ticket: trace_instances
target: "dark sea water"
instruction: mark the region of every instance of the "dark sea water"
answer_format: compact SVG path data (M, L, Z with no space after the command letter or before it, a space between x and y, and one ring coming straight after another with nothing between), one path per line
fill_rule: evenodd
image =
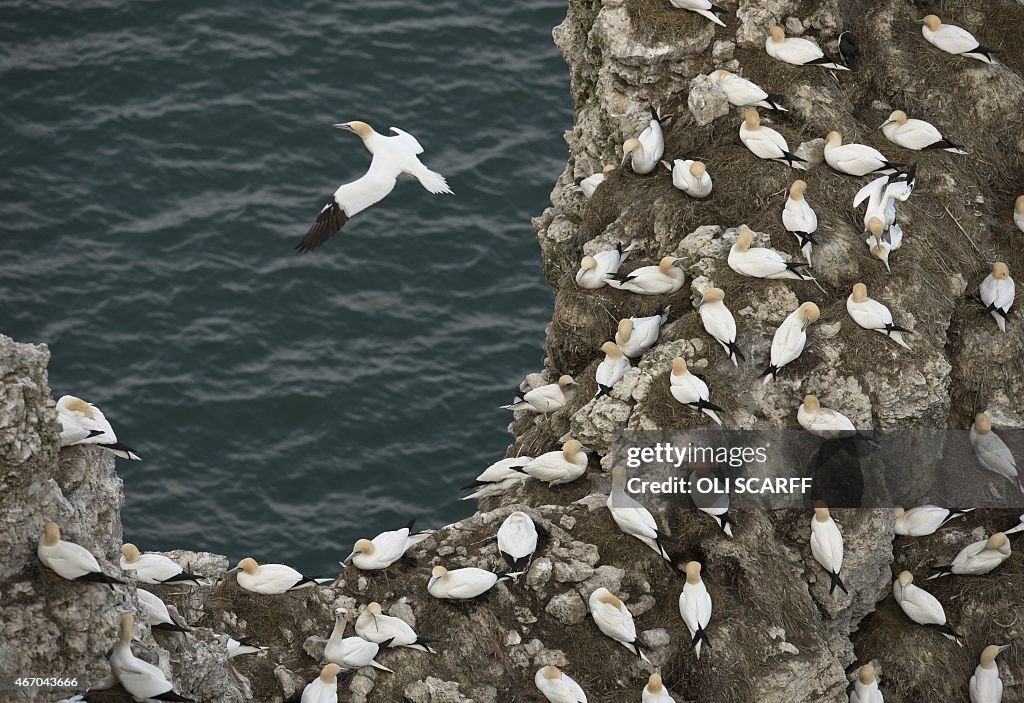
M551 301L528 218L541 212L566 155L562 134L572 123L567 71L549 36L566 11L562 0L258 2L127 1L0 2L0 331L22 341L46 342L51 348L50 383L56 397L69 392L95 402L145 461L117 463L126 490L125 535L144 549L190 548L289 563L310 573L333 575L355 538L398 527L411 517L436 528L471 513L456 488L504 453L508 413L500 409L525 371L539 366ZM329 125L355 119L412 132L425 147L424 163L447 176L456 197L431 196L413 181L403 181L385 202L357 216L323 249L300 257L291 251L337 184L362 174L370 160L358 139Z

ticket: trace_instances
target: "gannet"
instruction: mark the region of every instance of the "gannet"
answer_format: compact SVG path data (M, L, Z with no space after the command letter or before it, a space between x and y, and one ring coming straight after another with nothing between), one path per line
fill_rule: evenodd
M853 689L850 694L849 703L884 703L884 699L880 691L874 668L871 664L866 664L859 668L858 676L853 685Z
M587 703L586 695L580 686L570 677L554 666L545 666L535 673L535 684L538 689L550 703Z
M935 630L958 645L963 647L963 639L947 622L943 607L939 601L931 594L913 584L913 575L908 571L902 571L894 582L892 589L894 598L902 610L912 621Z
M686 580L679 598L679 609L681 616L691 635L691 645L699 660L702 641L710 646L710 641L706 633L706 628L710 620L712 612L712 600L701 577L702 565L696 561L691 561L686 564Z
M59 422L61 426L60 441L61 447L79 444L94 444L103 448L121 458L132 460L141 459L132 449L118 440L110 424L98 407L74 396L64 395L56 403Z
M998 666L995 660L1000 653L1008 649L1010 645L989 645L983 650L977 667L969 682L969 690L972 703L1002 703L1003 684L999 676Z
M850 70L824 54L816 44L806 39L793 37L787 38L782 27L773 25L765 44L766 51L772 58L789 64L801 66L816 66L836 70Z
M997 262L992 265L992 271L982 282L979 287L980 298L994 319L1002 332L1006 332L1006 320L1015 297L1015 284L1005 263Z
M506 576L499 576L491 572L473 567L462 568L449 571L444 567L439 565L433 567L427 588L428 592L434 597L440 599L466 600L474 598L488 591L500 580L510 578Z
M111 584L125 584L122 580L104 574L96 558L85 548L75 543L62 540L60 530L56 523L46 522L37 545L37 555L41 563L59 576L70 581L87 581Z
M1023 233L1024 231L1024 195L1020 195L1015 200L1013 220L1016 225Z
M691 499L698 510L707 514L715 520L726 536L733 538L731 517L729 513L730 498L727 492L715 486L705 491L706 487L698 484L702 478L715 479L709 463L698 463L689 478L691 487L689 492Z
M856 435L857 429L849 418L835 410L821 407L818 399L815 395L807 394L798 409L797 415L798 423L805 429L818 436L828 439L840 437L848 437Z
M564 443L562 449L545 453L532 460L520 469L524 473L533 478L547 483L551 486L569 483L579 478L586 472L588 457L579 440L571 439Z
M915 537L931 535L949 522L974 510L974 508L960 509L948 509L933 505L923 505L907 510L897 505L893 508L895 516L895 535Z
M623 144L624 161L628 159L634 172L641 175L652 173L664 155L664 141L662 126L671 116L661 117L652 106L651 111L651 119L647 128L642 132L638 138L631 138Z
M990 64L996 63L992 56L995 51L980 44L971 33L955 25L943 24L936 15L927 15L922 21L922 33L927 42L948 53L972 58Z
M620 242L615 249L598 252L591 256L584 256L581 261L580 268L576 275L575 279L578 286L585 289L598 289L607 285L607 275L617 273L621 264L627 257L634 245L632 243L624 249Z
M668 537L659 530L656 522L650 511L630 496L626 491L627 475L624 467L617 466L612 469L612 489L608 497L606 504L611 515L622 532L638 539L668 561L672 561L661 541Z
M295 248L300 252L307 252L316 248L338 233L350 218L386 197L394 188L400 175L405 174L416 178L425 189L433 194L453 194L443 176L427 168L418 157L424 149L412 135L394 127L390 128L391 135L378 134L367 122L353 121L333 125L333 127L353 132L361 138L365 147L373 157L366 173L354 181L341 185L328 200L304 238Z
M535 524L529 515L519 510L510 514L503 522L497 532L497 542L499 551L509 567L509 575L514 577L523 574L531 563L534 553L537 549L538 535Z
M577 384L571 375L561 375L557 382L535 388L525 393L518 392L512 404L501 406L501 408L515 411L522 410L547 414L555 412L571 401L575 394Z
M661 675L656 673L650 675L648 682L643 690L641 703L676 703L673 697L668 693L663 684Z
M670 3L673 7L691 11L700 15L720 26L725 27L725 23L718 16L728 14L728 11L711 3L710 0L670 0Z
M334 580L329 578L317 579L306 576L289 566L280 564L259 564L252 558L247 557L240 560L236 567L232 571L237 572L236 579L239 586L245 590L258 594L269 595L276 595L291 591L310 587L323 583L328 583Z
M329 663L322 669L319 677L305 686L299 703L338 703L337 686L337 677L341 670L337 664Z
M620 273L608 274L608 284L614 288L644 295L661 295L674 293L682 287L685 281L685 274L681 268L682 260L675 257L667 256L662 258L657 266L645 266L635 269L627 274Z
M436 653L427 640L420 638L410 625L402 619L384 614L380 604L376 602L370 602L358 617L355 623L355 631L356 635L366 641L380 645L386 642L388 647L404 647L428 653Z
M363 539L357 540L350 555L342 562L343 566L351 564L362 570L380 570L386 568L400 559L410 547L421 542L429 536L429 531L415 533L411 532L415 519L408 522L405 526L397 530L382 532L371 540Z
M391 644L391 639L387 638L378 643L369 641L358 636L344 637L348 622L348 613L345 608L340 607L335 610L335 624L331 635L326 645L323 655L324 659L339 666L344 670L356 669L368 666L394 674L392 670L375 661L376 656Z
M832 130L827 136L824 151L824 157L829 166L838 172L858 177L876 173L881 174L888 174L898 172L898 166L892 163L882 154L877 150L867 145L853 143L843 144L841 133Z
M165 603L157 596L139 587L136 591L140 614L152 629L170 632L186 632L190 630L177 624L171 616Z
M141 701L153 699L163 701L174 701L184 703L193 703L193 700L182 696L173 691L173 686L161 669L135 656L130 649L133 638L134 618L130 613L121 613L119 620L119 638L109 658L111 671L125 690L135 699Z
M854 198L853 205L856 209L866 198L868 202L863 219L865 231L867 231L870 220L876 218L880 220L885 228L891 227L895 222L896 215L895 206L895 201L905 202L913 191L916 181L916 174L917 164L913 163L906 171L899 171L893 174L879 176L859 190Z
M625 355L632 358L638 358L655 345L659 337L661 327L668 321L668 308L660 307L655 315L641 318L633 317L621 320L618 324L614 341Z
M773 129L761 125L759 116L756 110L749 107L744 113L744 120L740 123L739 134L741 142L756 156L762 159L779 161L788 165L795 169L806 170L806 160L790 152L788 144L783 136Z
M520 469L533 460L533 457L525 456L518 456L500 460L490 465L472 482L462 487L466 490L475 489L472 493L462 498L462 500L479 499L496 495L500 495L516 484L526 480L529 476Z
M710 74L709 78L722 89L731 105L738 107L756 106L781 111L787 111L781 104L781 96L769 94L756 84L742 77L723 69L718 69Z
M786 262L780 253L771 249L750 246L753 240L753 232L745 225L740 225L736 241L730 250L727 261L730 268L740 274L756 278L812 280L814 279L798 270L807 266L806 262Z
M862 328L879 332L890 338L905 349L910 350L909 345L903 340L903 334L909 334L913 331L894 324L892 314L886 306L868 297L866 285L858 281L853 287L851 295L847 298L847 311L851 318Z
M410 625L402 619L384 614L379 603L371 601L358 617L355 623L355 629L356 635L366 641L380 645L386 642L388 647L405 647L428 653L436 653L427 640L420 638Z
M607 174L615 170L615 165L606 165L602 171L594 174L581 180L579 184L579 188L587 200L591 199L598 186L603 183L606 178Z
M736 341L736 325L734 316L724 303L724 291L719 288L708 288L702 295L702 300L699 307L699 312L705 331L720 343L734 365L738 367L738 360L745 360Z
M859 59L860 55L858 42L852 32L848 31L843 31L838 38L838 50L845 66L852 70L854 69Z
M891 271L889 260L891 252L899 249L902 243L902 230L898 225L894 224L885 230L882 220L873 216L868 222L868 235L866 242L872 255L880 260L885 264L887 271Z
M814 507L814 516L811 521L811 533L810 544L813 557L825 570L830 576L829 594L833 594L837 585L843 592L849 594L839 575L843 563L844 549L843 537L837 525L830 515L828 508L819 502Z
M1024 513L1018 517L1019 522L1017 525L1009 529L1003 531L1004 535L1016 534L1014 533L1024 532Z
M814 303L807 302L802 304L786 318L775 332L771 347L770 364L762 374L765 384L774 379L782 368L799 357L805 347L807 327L819 319L820 311Z
M598 396L610 394L614 385L632 367L629 358L624 355L618 345L611 341L606 341L600 349L605 353L605 358L598 366L596 372L596 380L598 387Z
M1000 437L993 432L990 418L984 413L978 413L970 431L970 441L979 464L985 469L1002 477L1024 492L1024 484L1021 483L1016 462L1010 450Z
M936 572L927 579L929 580L952 574L963 575L980 575L989 573L1009 558L1011 553L1011 547L1007 536L1003 533L995 533L991 537L971 544L961 550L949 565L931 567Z
M807 185L804 180L796 180L791 186L782 216L784 227L797 238L800 247L806 259L808 267L812 263L811 258L812 246L815 242L813 236L817 229L817 215L804 198Z
M226 640L226 647L228 654L228 658L234 658L234 657L257 653L267 650L269 647L256 645L253 637L241 637L236 639L226 635L222 635Z
M880 127L887 139L897 145L912 150L922 150L939 149L958 154L968 154L961 147L944 138L937 128L928 122L917 119L908 119L906 114L900 110L895 110Z
M153 584L188 582L200 585L199 579L204 577L186 571L170 558L157 554L141 554L136 546L130 543L122 545L122 555L120 559L120 565L122 569L135 571L137 579L142 583Z
M661 162L671 174L674 187L695 198L701 199L707 197L712 192L713 184L711 177L707 172L705 164L699 161L676 159L671 164L665 161Z
M606 588L600 587L591 594L589 600L589 610L600 631L611 639L619 642L643 661L649 661L638 639L632 615L623 602Z
M705 414L720 426L722 422L717 413L724 410L709 401L709 388L704 380L689 372L685 360L679 356L672 360L672 370L670 376L670 393L679 402Z

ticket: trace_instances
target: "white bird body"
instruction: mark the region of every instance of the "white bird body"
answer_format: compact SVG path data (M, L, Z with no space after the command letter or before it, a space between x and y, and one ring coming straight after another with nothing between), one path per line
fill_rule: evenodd
M947 140L935 126L926 121L918 119L909 119L903 111L894 111L886 122L882 124L881 129L886 138L891 142L904 148L917 151L929 149L941 149L950 153L963 154L967 153L958 146Z
M599 390L598 395L609 395L614 386L625 374L632 367L629 359L614 342L609 341L602 345L602 349L605 353L605 357L597 367L595 375Z
M306 685L301 696L300 703L338 703L337 682L336 677L331 684L323 681L320 677Z
M834 70L849 70L844 66L828 59L817 45L809 40L797 37L786 37L781 27L772 27L771 32L765 43L766 53L771 57L788 64L802 66L815 65Z
M691 197L701 199L707 197L712 192L713 184L711 177L707 172L703 163L692 160L675 159L670 166L666 162L666 167L671 172L673 185Z
M909 345L904 341L903 334L910 331L894 324L892 314L886 306L868 297L865 285L859 282L853 289L853 293L847 298L847 311L851 318L862 328L875 331L887 336L905 349L910 350Z
M634 537L642 542L669 562L670 558L661 541L664 536L660 531L651 512L625 492L626 474L622 467L615 467L612 472L612 489L608 497L606 504L613 519L623 533Z
M993 265L993 271L982 282L979 287L980 298L986 306L1002 332L1006 332L1006 318L1015 298L1015 281L1010 277L1008 269L1004 264L998 262Z
M689 479L691 487L690 494L691 499L698 510L714 518L726 536L733 538L731 518L729 512L730 500L729 493L714 485L708 486L698 483L703 479L713 480L715 477L709 468L698 466L690 475Z
M588 257L584 257L575 279L578 286L584 289L598 289L607 285L607 275L617 273L622 263L627 257L633 245L623 249L620 243L615 249L598 252Z
M854 682L850 695L849 703L884 703L884 698L879 689L878 682L874 675L874 668L870 665L866 665L860 669L858 677Z
M692 646L696 657L700 658L701 644L707 640L706 630L712 614L712 600L700 575L700 564L696 562L690 562L687 566L687 577L679 598L679 608L680 614L690 633ZM696 565L691 568L690 564Z
M183 568L170 558L159 554L140 554L133 544L124 544L122 548L122 555L118 561L122 569L135 571L137 581L148 584L156 584L191 581L198 585L197 576L186 572Z
M94 555L81 545L61 539L59 529L56 524L51 522L46 524L37 544L37 556L44 566L66 580L73 581L78 580L111 583L122 583L121 581L105 575Z
M237 640L227 636L226 645L229 659L239 656L256 653L267 650L267 646L259 646L252 643L252 638L247 637Z
M813 557L829 574L831 581L829 593L833 593L837 585L846 594L848 592L839 575L842 567L844 555L844 545L843 538L838 526L829 514L827 508L815 507L815 515L811 521L811 531L810 546Z
M386 531L379 534L371 540L359 540L354 546L353 551L342 564L351 564L362 570L378 570L385 569L400 559L409 548L420 542L427 537L427 533L412 534L411 531L414 520L398 530Z
M587 703L587 698L585 693L579 685L570 677L553 666L545 666L535 674L535 684L538 689L550 703Z
M1015 526L1002 532L1006 535L1008 535L1020 532L1024 532L1024 514L1018 517L1019 523Z
M816 232L818 223L816 214L804 197L805 184L802 180L794 183L790 190L790 194L786 202L782 216L784 227L796 237L809 267L812 263L811 256L813 245L812 235Z
M660 120L656 112L652 108L652 115L649 123L638 138L629 140L623 146L624 154L629 157L632 169L637 174L644 175L652 173L664 155L664 138Z
M369 641L358 636L348 637L344 636L348 620L347 611L343 608L337 608L336 613L336 621L331 635L326 645L323 656L326 661L337 665L344 670L358 669L367 665L390 673L393 671L374 660L382 648L378 643ZM384 643L391 644L385 638Z
M795 311L789 314L775 332L772 342L770 356L770 364L763 374L766 383L775 378L779 370L799 357L805 347L807 339L806 330L810 323L816 321L820 314L817 307L812 303L804 303Z
M724 291L717 288L705 290L699 309L699 314L705 331L721 345L728 355L734 366L738 366L738 359L742 357L736 342L736 323L733 315L724 302Z
M816 435L827 439L854 436L857 432L856 427L848 417L833 409L821 407L816 396L808 395L798 409L797 418L800 426Z
M703 380L690 372L682 358L675 358L673 362L673 367L670 377L670 393L679 402L705 414L719 425L723 424L716 412L719 408L709 401L709 388Z
M585 178L580 181L579 187L586 199L591 199L598 186L602 184L606 178L606 172L602 171Z
M643 690L641 703L676 703L674 699L663 686L660 675L654 674L650 678L648 683Z
M518 477L512 477L493 482L484 483L475 490L460 500L481 500L485 498L501 495L522 482L529 478L526 474L522 474Z
M895 206L893 197L888 197L889 176L882 174L860 189L853 201L853 207L858 207L866 198L868 201L863 220L864 231L868 231L869 223L872 218L877 218L883 223L883 227L890 227L895 220Z
M474 598L490 590L499 581L499 576L491 572L473 567L466 567L432 575L428 583L428 591L434 598L443 599L464 600ZM436 572L443 567L434 567Z
M545 453L525 465L522 469L528 476L547 483L552 486L571 482L579 478L586 472L588 457L577 440L568 440L562 449Z
M867 145L853 143L843 144L841 134L832 131L828 136L824 149L824 157L829 166L840 173L858 177L876 173L891 173L896 170L886 157L876 149Z
M61 447L79 444L92 444L100 446L121 458L133 460L140 460L135 451L118 440L111 426L100 409L94 405L74 396L66 395L57 400L56 407L61 428L60 441Z
M364 122L354 121L333 126L351 131L360 136L366 149L373 155L370 166L363 176L338 188L321 211L305 237L296 248L299 252L306 252L319 246L338 233L348 219L385 198L395 187L398 177L404 174L415 177L427 191L433 194L453 194L443 176L427 168L418 157L424 149L412 135L392 126L390 136L380 134Z
M751 108L746 111L744 121L740 123L739 134L741 142L756 156L762 159L780 161L796 169L807 170L804 160L794 156L790 151L788 143L783 136L772 128L761 125L756 111Z
M922 29L922 34L927 41L941 50L951 54L966 56L989 64L996 63L991 55L992 50L982 46L972 34L959 26L941 23L940 19L932 14L924 18Z
M976 419L970 430L970 441L979 464L985 469L1002 477L1010 482L1024 492L1024 487L1021 483L1015 459L1011 451L1003 441L991 428L991 423L987 416L981 414Z
M696 13L702 16L720 26L725 27L725 23L718 17L718 14L724 14L725 10L714 5L708 0L670 0L670 4L676 8L688 10Z
M643 295L662 295L674 293L682 287L685 281L685 273L675 265L678 260L672 257L664 257L657 266L645 266L635 269L627 274L620 273L608 278L608 283L611 287Z
M798 264L787 262L778 251L770 249L750 246L752 239L752 232L745 225L740 227L740 233L736 241L730 250L727 261L730 268L739 274L757 278L811 280L811 277L796 270L807 265L802 262Z
M1002 703L1003 684L1000 678L997 664L995 660L999 653L1007 649L1009 645L998 646L990 644L982 653L979 664L969 682L969 690L971 703Z
M523 410L548 414L558 411L571 401L575 394L576 382L571 376L563 375L554 383L542 385L516 397L513 403L500 408L516 411Z
M615 343L626 357L638 358L657 343L662 326L667 322L668 316L667 308L652 316L639 318L635 317L628 318L630 324L624 324L620 320L615 337Z
M601 632L610 638L619 642L642 660L648 661L639 643L632 615L624 603L610 592L607 588L602 587L595 590L589 598L589 610L594 620Z
M254 593L266 595L275 595L316 585L316 580L305 576L290 566L279 564L256 564L255 569L242 568L241 563L236 576L237 583L241 588ZM250 563L243 560L248 568Z
M952 574L963 575L981 575L991 572L1009 558L1011 554L1011 549L1008 538L1003 533L997 533L986 540L981 540L965 547L959 552L950 565L932 568L937 572L928 578L929 580Z
M120 617L119 639L110 656L111 671L125 690L134 698L141 701L167 696L167 700L188 700L180 697L168 697L168 694L173 694L173 686L161 669L135 656L130 649L133 636L134 620L130 613L122 613Z
M380 645L387 643L388 647L404 647L430 653L435 652L425 641L420 638L412 627L402 619L383 614L378 603L371 603L358 617L355 623L355 634L364 640Z
M962 641L959 635L948 625L942 604L931 594L915 585L911 574L905 571L894 581L892 589L894 598L901 609L912 621L939 631L944 636L962 646Z
M516 511L508 516L497 531L497 542L500 553L508 565L510 570L518 575L524 572L529 566L537 547L538 535L535 524L530 516L524 512Z
M148 624L153 628L175 631L185 631L172 618L166 604L158 596L138 587L136 591L140 613Z
M788 111L778 103L779 97L770 95L756 84L740 76L725 70L719 69L711 73L709 78L719 86L725 94L730 104L737 107L757 106L782 111Z
M933 505L921 505L906 511L898 510L895 522L895 535L915 537L931 535L948 522L973 510L973 508L961 510L952 510Z
M533 460L533 457L525 456L519 456L502 459L488 466L475 480L474 484L483 484L500 482L510 478L514 478L518 480L525 480L526 476L520 469Z

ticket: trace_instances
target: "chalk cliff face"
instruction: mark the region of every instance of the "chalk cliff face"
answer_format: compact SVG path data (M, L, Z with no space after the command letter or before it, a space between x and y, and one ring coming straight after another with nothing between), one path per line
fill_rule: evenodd
M476 516L440 530L383 574L343 570L334 584L271 598L244 592L231 576L203 589L152 587L193 629L188 634L154 635L140 623L136 652L166 669L178 691L204 701L292 701L318 672L337 606L360 609L372 600L413 625L439 651L436 655L396 648L379 657L395 674L365 668L341 679L342 700L450 703L540 700L532 676L541 665L558 665L582 685L592 702L637 700L650 672L658 669L676 700L724 703L837 703L845 700L850 667L874 660L888 702L968 701L967 683L984 644L1022 642L1023 545L989 578L956 577L928 585L967 644L962 649L905 619L889 595L894 574L905 568L924 575L931 563L946 563L967 543L1016 523L1016 514L980 510L929 538L895 540L889 510L835 510L847 543L843 574L850 595L832 595L808 548L809 512L739 512L732 541L706 516L682 509L654 509L675 564L700 559L714 604L709 647L696 660L677 606L683 578L653 551L619 532L604 506L609 486L607 452L623 430L705 426L667 393L669 361L678 354L705 375L728 428L796 427L795 411L805 393L813 393L866 428L968 427L975 412L987 410L998 427L1024 427L1024 389L1018 369L1024 345L1020 315L1013 312L1005 335L965 293L973 291L996 259L1024 276L1024 261L1011 218L1013 199L1024 183L1020 105L1024 104L1024 62L1017 38L1024 8L1008 0L955 5L955 21L1002 51L1003 66L990 67L942 54L924 42L915 21L928 9L905 0L803 2L777 0L728 2L725 30L658 0L570 0L566 19L553 33L569 64L576 109L567 165L552 194L552 206L534 221L546 274L557 294L544 369L526 379L527 388L571 372L581 383L574 403L549 417L517 416L509 455L538 455L574 435L593 451L586 477L558 491L530 483L484 502ZM0 675L63 673L103 685L118 611L137 608L135 589L67 583L41 568L33 555L42 523L53 519L116 575L123 493L112 457L95 448L58 449L55 413L46 380L47 350L0 339ZM918 187L899 213L907 238L888 274L869 256L850 200L864 181L834 174L821 161L822 137L833 129L920 168ZM808 181L807 197L820 217L814 271L821 284L743 279L726 267L726 255L742 222L758 232L758 242L799 257L795 240L780 228L785 191L798 174ZM432 565L505 570L492 537L503 519L516 508L533 515L543 539L528 573L472 603L439 602L425 593ZM737 142L740 116L705 77L717 67L732 70L783 96L789 112L762 115L813 163L806 174L756 159ZM716 191L704 201L687 200L661 168L648 177L617 167L588 202L573 185L621 158L621 143L644 128L650 104L675 117L666 129L666 158L701 158L708 166ZM688 283L676 295L650 299L607 289L581 292L572 282L580 257L621 243L636 243L625 271L669 254L683 258ZM622 317L649 314L662 304L671 307L660 341L605 398L594 399L598 348ZM814 39L831 54L842 28L860 36L864 65L835 79L825 70L778 65L764 55L763 38L773 23ZM768 386L759 382L774 329L799 302L812 300L823 310L804 355ZM895 108L932 121L971 155L905 152L874 130ZM588 595L603 585L621 598L633 613L652 666L600 634L587 612ZM851 324L844 301L857 280L913 330L910 353ZM702 290L723 287L749 364L734 368L702 330L695 311ZM1024 646L1000 655L1005 703L1024 701ZM230 661L215 633L253 637L270 650ZM217 554L171 553L194 571L219 579L229 567ZM24 690L14 700L49 700Z

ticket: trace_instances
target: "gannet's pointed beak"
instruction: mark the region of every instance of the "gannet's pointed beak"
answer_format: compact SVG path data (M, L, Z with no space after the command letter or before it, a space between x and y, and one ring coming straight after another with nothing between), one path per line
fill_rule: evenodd
M239 571L240 567L239 566L235 566L227 571L225 575L231 574Z
M1011 645L1007 644L1008 645L1002 645L998 646L998 652L1001 653L1006 650L1009 649Z
M437 577L431 577L431 578L428 583L428 591L438 579Z
M340 123L332 125L334 128L341 129L349 131L353 131L349 123Z
M917 24L923 25L924 23L924 19L922 18L922 19L915 20L913 21Z
M882 123L879 127L879 129L881 129L892 122L894 121L890 119L888 119Z
M372 614L372 615L374 622L375 628L378 632L379 630L379 624L378 619L376 615Z

